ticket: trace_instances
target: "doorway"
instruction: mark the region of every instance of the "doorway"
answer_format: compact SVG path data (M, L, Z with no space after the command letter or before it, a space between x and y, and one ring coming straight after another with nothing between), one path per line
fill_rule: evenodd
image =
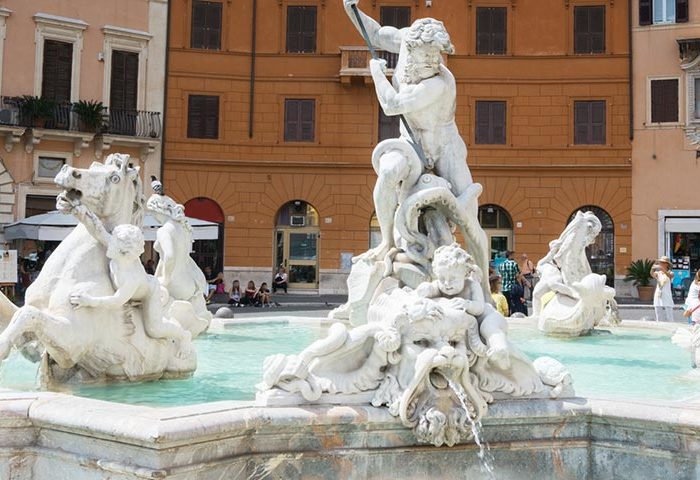
M512 221L510 216L506 210L496 205L484 205L479 208L479 221L488 238L490 257L492 262L505 258L506 251L514 249Z
M318 265L319 239L318 214L315 208L302 200L296 200L288 203L281 208L277 216L275 232L275 271L280 266L284 266L288 273L288 285L291 290L317 289L319 284Z

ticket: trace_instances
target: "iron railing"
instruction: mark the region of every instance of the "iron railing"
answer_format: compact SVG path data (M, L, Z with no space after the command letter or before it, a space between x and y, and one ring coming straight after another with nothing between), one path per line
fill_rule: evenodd
M340 47L341 55L341 67L340 74L350 76L369 76L369 61L371 57L370 53L367 47L363 46L353 46L351 47ZM387 68L390 74L396 66L399 54L380 50L375 51L379 57L387 61Z
M24 111L22 107L24 100L20 97L12 97L2 96L0 100L0 125L6 125L75 131L92 132L100 134L109 134L153 138L160 138L162 133L162 126L159 112L104 108L102 119L102 124L96 131L85 126L80 120L71 103L53 105L52 114L46 118L36 117Z

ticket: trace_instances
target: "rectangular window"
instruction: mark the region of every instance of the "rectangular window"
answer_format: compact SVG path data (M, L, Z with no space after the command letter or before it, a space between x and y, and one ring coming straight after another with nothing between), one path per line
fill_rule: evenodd
M315 6L288 6L287 11L287 24L286 51L290 53L314 53L316 50L316 28L317 10Z
M399 29L409 27L411 23L411 11L410 7L396 6L382 6L380 9L380 25L385 26L391 26ZM378 52L380 57L387 61L387 69L394 69L396 66L399 54L390 52L382 51L383 52Z
M574 144L598 144L603 145L606 141L606 102L603 99L594 101L574 101Z
M65 163L65 158L44 156L39 156L37 169L36 176L40 178L47 179L53 179L58 173L61 169Z
M192 4L191 48L218 50L221 48L222 17L222 3L216 2L194 0Z
M110 93L110 107L114 109L129 110L136 110L137 105L138 85L138 75L139 57L138 53L112 50Z
M504 7L478 7L476 19L476 42L477 46L476 51L477 54L490 54L501 55L506 53L506 29L507 9Z
M25 218L36 215L47 213L56 210L56 196L32 195L27 195L25 199Z
M284 140L288 142L313 142L315 139L315 99L285 99L284 126Z
M679 83L678 79L665 79L661 80L651 80L651 123L673 123L678 122L679 118L678 110L679 92Z
M400 120L398 115L394 116L389 116L385 115L383 109L379 105L379 141L392 138L398 138L400 135Z
M188 122L187 137L192 138L217 139L219 127L219 96L197 95L189 95L188 104Z
M694 85L694 119L700 120L700 77L693 79Z
M574 53L579 54L596 54L605 53L605 6L578 6L574 8Z
M673 23L685 23L689 21L688 0L639 0L639 24L643 25Z
M42 74L42 91L41 96L55 101L59 103L67 102L71 101L72 65L73 53L73 44L71 43L49 40L44 40L44 52Z
M475 144L500 144L504 145L506 142L506 101L476 101L476 119Z

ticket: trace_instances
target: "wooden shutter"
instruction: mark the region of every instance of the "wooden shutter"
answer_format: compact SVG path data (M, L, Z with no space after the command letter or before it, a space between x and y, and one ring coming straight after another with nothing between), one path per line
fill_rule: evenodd
M398 116L389 116L385 115L383 109L379 105L379 141L392 138L398 138L400 135L400 121Z
M506 102L500 101L476 101L476 119L475 144L506 144Z
M639 0L639 25L651 25L653 16L653 0Z
M289 6L287 9L287 25L286 40L287 52L294 53L314 53L316 49L316 27L317 11L315 6Z
M574 8L574 53L580 54L605 53L605 6L584 6Z
M651 80L651 123L678 122L678 79L665 79L663 80Z
M285 102L284 122L285 126L284 135L285 141L314 141L315 137L315 100L311 99L286 99Z
M213 49L216 50L220 49L221 45L222 15L222 4L219 2L211 2L194 0L192 6L191 48Z
M396 7L392 6L382 6L380 9L380 24L383 26L391 26L400 29L410 26L411 18L411 11L410 7L404 7L400 6Z
M194 95L190 95L188 102L188 137L193 138L201 138L214 139L218 138L219 112L219 96Z
M71 101L72 62L73 52L73 44L51 40L44 40L44 54L42 72L42 96L53 100L59 103Z
M115 50L112 53L112 65L110 89L110 108L135 111L137 106L138 86L138 54L133 52L127 52Z
M689 21L688 0L676 0L676 23L685 23Z
M599 101L580 101L574 102L574 144L605 144L606 138L606 106L605 101Z
M477 10L476 30L477 34L477 54L506 54L506 49L507 9L504 7L478 7Z

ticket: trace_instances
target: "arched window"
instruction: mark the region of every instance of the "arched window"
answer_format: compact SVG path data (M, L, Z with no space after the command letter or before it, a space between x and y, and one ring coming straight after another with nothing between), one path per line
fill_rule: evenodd
M592 211L600 221L602 226L601 232L596 238L593 244L586 248L586 254L590 264L592 272L599 274L605 274L607 277L606 283L610 286L614 286L614 224L611 216L604 210L598 206L590 205L586 205L579 208L572 213L568 219L567 224L572 221L578 211Z
M490 252L490 259L497 262L497 259L505 259L505 252L509 250L513 250L513 230L511 217L507 211L498 205L490 204L479 207L479 222L487 235L489 240Z
M198 197L185 202L185 216L213 222L219 224L219 232L218 239L214 240L195 240L193 246L192 256L195 261L202 269L206 266L211 266L214 272L223 272L224 220L224 213L218 203L211 199L203 197Z
M275 232L275 271L279 266L283 266L287 269L289 277L288 284L290 289L314 289L318 287L318 262L319 214L313 206L302 200L295 200L282 205L277 214Z

